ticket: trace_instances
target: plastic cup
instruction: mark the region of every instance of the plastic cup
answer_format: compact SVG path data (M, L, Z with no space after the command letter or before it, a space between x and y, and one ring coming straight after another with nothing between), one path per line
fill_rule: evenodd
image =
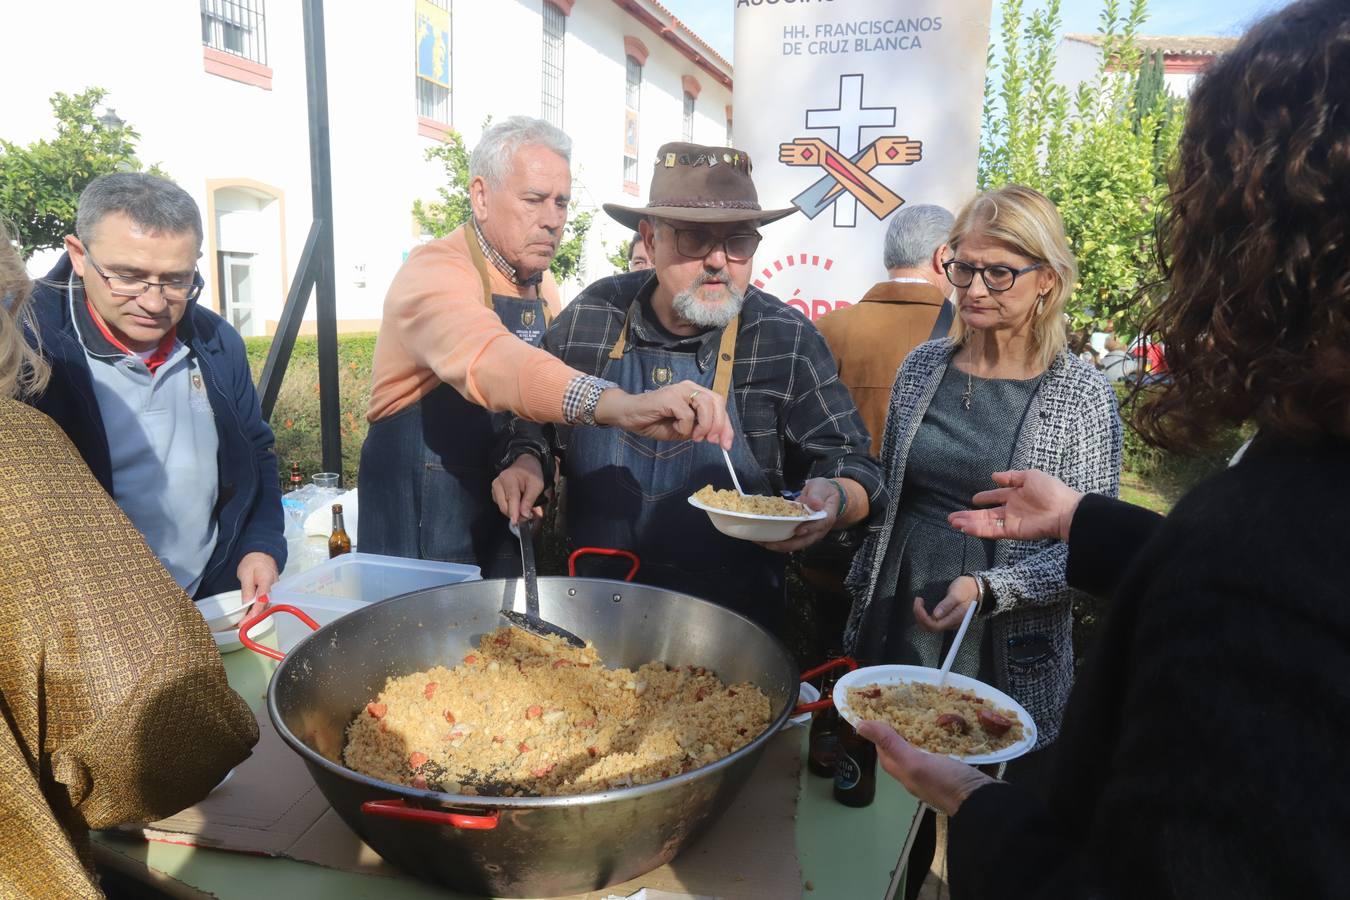
M312 474L312 482L316 487L331 489L339 489L340 473L330 472L321 472Z

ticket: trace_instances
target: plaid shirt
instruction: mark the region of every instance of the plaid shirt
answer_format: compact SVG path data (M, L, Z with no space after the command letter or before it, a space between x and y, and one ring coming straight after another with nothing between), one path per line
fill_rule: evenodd
M838 376L835 361L820 333L804 316L775 298L752 287L747 292L740 318L732 383L740 423L751 452L762 467L774 491L800 489L807 478L842 477L857 481L869 496L872 510L885 509L888 497L878 463L868 455L871 439L850 395ZM580 372L602 376L630 304L640 301L630 326L629 341L632 345L695 353L700 370L706 373L715 365L721 330L688 337L673 337L658 325L648 303L657 283L650 270L608 277L593 284L567 306L544 335L541 346ZM569 427L541 426L515 417L507 427L504 467L525 451L543 459L545 473L552 472L552 453L565 453Z

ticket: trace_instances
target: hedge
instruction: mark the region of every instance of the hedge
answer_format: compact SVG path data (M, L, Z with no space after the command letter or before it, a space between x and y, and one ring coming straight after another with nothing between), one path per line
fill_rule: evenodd
M296 341L271 420L276 437L276 448L283 480L289 475L292 463L297 463L305 478L322 469L317 348L317 338L303 336ZM355 486L361 446L367 431L365 412L370 398L371 374L375 337L372 333L338 336L340 416L344 485ZM250 364L255 380L259 378L272 341L272 337L254 337L245 340Z
M1169 486L1185 488L1224 468L1234 453L1252 434L1254 429L1250 426L1228 428L1221 433L1207 452L1196 456L1183 456L1170 453L1148 445L1128 423L1131 410L1138 404L1146 401L1149 388L1144 388L1135 396L1133 387L1122 383L1116 383L1115 388L1125 421L1122 467L1124 471L1131 472L1145 480L1166 482Z

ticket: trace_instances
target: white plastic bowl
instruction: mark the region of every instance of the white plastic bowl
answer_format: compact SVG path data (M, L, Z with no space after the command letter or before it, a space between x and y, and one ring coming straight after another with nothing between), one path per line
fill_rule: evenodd
M1037 729L1034 721L1026 709L1008 695L987 684L957 673L948 673L945 685L969 691L978 697L1015 713L1023 728L1023 739L994 753L972 755L965 757L949 754L953 758L971 765L982 765L1009 761L1028 753L1037 742ZM940 669L905 665L881 665L861 668L845 674L836 681L833 692L834 703L842 717L855 727L860 720L848 704L848 689L872 684L893 685L904 682L938 684L941 674Z
M232 590L196 600L195 605L212 632L229 630L241 621L250 604L243 601L240 590Z
M787 540L801 523L823 519L827 513L823 510L817 510L808 515L793 517L773 516L730 511L706 505L695 497L690 495L688 502L693 506L706 512L715 528L724 535L739 539L761 542L773 542Z
M222 654L242 649L243 645L239 639L238 628L230 628L226 630L213 631L212 636ZM276 617L272 616L251 627L248 634L250 638L256 640L272 631L276 623Z

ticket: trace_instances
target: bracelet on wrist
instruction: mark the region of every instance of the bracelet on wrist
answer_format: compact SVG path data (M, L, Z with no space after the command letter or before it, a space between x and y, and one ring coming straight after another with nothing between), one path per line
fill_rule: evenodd
M975 600L977 614L982 612L985 605L985 599L988 592L985 581L979 574L967 572L962 574L971 578L975 581L977 592Z
M603 392L609 388L617 386L613 383L593 376L578 375L569 382L564 394L562 411L565 424L571 425L578 424L592 426L596 424L595 413Z
M605 388L595 383L588 385L588 390L578 418L580 423L587 426L592 426L596 425L595 414L601 395Z

